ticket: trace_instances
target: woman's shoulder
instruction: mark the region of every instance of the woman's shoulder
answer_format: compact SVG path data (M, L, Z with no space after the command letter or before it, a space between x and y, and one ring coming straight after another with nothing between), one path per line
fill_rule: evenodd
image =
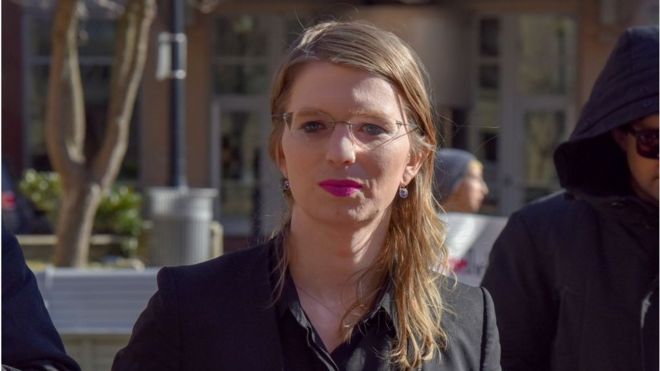
M211 365L235 364L240 361L244 369L258 369L259 362L269 362L277 353L268 352L277 332L271 300L271 289L269 277L269 249L271 245L268 243L233 253L195 265L163 268L158 275L158 290L150 300L146 308L137 320L128 346L117 355L113 369L147 370L164 369L212 369ZM241 359L256 348L261 358Z
M473 287L458 282L448 277L443 285L442 293L446 308L442 321L448 337L448 343L445 352L449 359L464 360L470 364L482 365L480 369L499 370L500 350L499 334L496 326L495 311L492 299L486 289L481 287Z
M442 321L450 336L454 333L462 341L474 342L480 343L484 334L494 329L496 333L494 304L490 295L486 289L482 287L474 287L455 281L453 278L447 277L442 284L442 297L444 301L445 309Z
M456 321L471 323L478 319L478 322L483 321L484 311L490 310L493 304L490 295L486 289L482 287L475 287L467 285L457 281L451 277L445 277L441 285L441 294L445 302L446 311L449 315L448 317Z
M201 263L184 266L164 267L158 274L158 285L160 289L169 288L179 288L184 287L188 290L195 291L212 289L217 290L225 290L239 285L248 285L253 282L268 281L269 252L273 244L272 240L267 242L235 252L229 253Z
M181 266L177 266L168 268L173 270L180 274L209 273L216 273L226 270L234 270L246 264L254 264L268 259L268 251L272 244L272 240L263 243L225 254L220 256L197 264Z

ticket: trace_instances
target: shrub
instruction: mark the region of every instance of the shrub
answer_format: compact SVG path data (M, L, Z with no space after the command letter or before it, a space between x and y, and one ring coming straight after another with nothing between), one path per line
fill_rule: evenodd
M123 185L114 185L109 193L103 197L96 214L93 227L93 233L107 233L133 237L138 237L142 230L143 221L140 214L142 200L142 196L130 187ZM56 224L57 213L59 206L61 191L60 179L57 173L51 172L39 172L31 169L26 171L19 185L22 194L30 200L36 208L45 213L52 225Z

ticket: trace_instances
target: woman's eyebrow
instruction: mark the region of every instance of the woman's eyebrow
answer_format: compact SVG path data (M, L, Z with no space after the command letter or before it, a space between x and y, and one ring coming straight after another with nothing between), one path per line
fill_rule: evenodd
M355 116L368 116L381 118L388 117L388 116L384 111L368 109L358 109L356 110L352 110L350 113Z
M328 115L330 114L321 109L309 107L304 107L300 109L297 111L298 115L308 115L319 114Z
M348 111L348 117L366 117L382 119L391 117L383 111L370 109L353 109ZM297 111L297 115L301 116L305 116L316 115L321 114L335 119L333 115L326 111L322 109L314 107L302 107Z

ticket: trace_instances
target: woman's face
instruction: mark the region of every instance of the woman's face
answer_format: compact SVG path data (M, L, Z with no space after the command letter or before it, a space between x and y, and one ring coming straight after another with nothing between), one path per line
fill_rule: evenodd
M462 211L467 212L476 213L480 208L486 195L490 192L483 178L482 167L479 163L471 162L468 166L466 173L452 196L455 200L456 203L462 205Z
M374 122L405 123L400 97L395 89L385 80L360 70L323 62L311 62L300 69L292 85L286 110L293 113L292 125L284 128L281 140L281 154L278 165L284 177L288 178L293 199L293 218L308 218L316 222L355 225L390 216L389 208L400 186L408 184L417 173L422 162L411 157L411 145L409 135L402 135L410 130L404 125L400 126L394 139L372 149L359 141L380 135L377 128L363 124ZM321 120L349 122L356 125L350 127L344 124L325 125L326 134L320 135L316 131L325 126L316 124Z

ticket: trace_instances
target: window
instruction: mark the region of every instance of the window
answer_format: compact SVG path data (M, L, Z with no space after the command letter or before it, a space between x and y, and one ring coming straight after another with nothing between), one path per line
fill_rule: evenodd
M212 158L210 162L219 168L215 183L220 189L219 204L216 211L227 235L240 236L260 235L268 232L261 230L265 214L274 214L258 209L262 206L271 207L275 196L280 197L278 191L279 177L276 171L263 172L269 162L266 142L271 126L269 102L270 83L282 56L289 44L302 30L300 13L295 16L272 14L222 14L215 19L213 48L213 65L214 119L218 138L213 138L217 158Z
M577 34L575 20L568 15L554 14L490 14L477 17L474 48L475 53L473 106L470 115L470 139L468 149L484 162L484 178L491 190L483 206L486 213L507 214L521 207L524 203L553 192L559 188L552 156L557 145L567 137L570 126L574 119L574 103L576 64Z

